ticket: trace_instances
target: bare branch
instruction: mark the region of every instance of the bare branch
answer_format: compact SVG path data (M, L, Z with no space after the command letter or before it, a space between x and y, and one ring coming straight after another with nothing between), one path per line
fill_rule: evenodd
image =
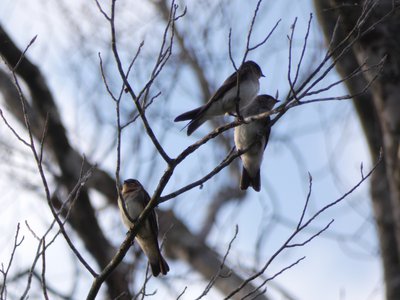
M301 68L302 62L304 57L305 51L307 47L307 43L311 26L312 16L311 12L310 14L309 20L308 22L306 34L305 34L303 46L301 54L296 70L295 79L294 77L293 84L291 85L295 86L298 78L299 72Z
M99 2L97 1L99 0L95 0L97 6L102 15L107 19L105 20L111 21L110 17L107 15L107 14L102 8Z
M2 110L0 108L0 114L3 120L6 125L17 139L25 145L25 146L30 147L30 144L19 135L15 130L8 122L4 115Z
M271 36L272 34L278 26L281 21L281 19L279 19L275 24L274 26L268 34L262 41L257 44L253 46L248 48L250 52L251 51L252 51L258 48L266 43Z
M246 46L246 51L243 58L242 63L246 60L247 55L250 50L250 41L253 30L253 29L255 22L262 0L259 0L257 3L256 7L254 11L253 17L250 25L250 29L248 31Z
M101 74L103 81L104 84L108 93L113 100L115 102L119 101L121 97L122 93L121 91L119 98L118 96L118 100L111 90L109 86L103 65L103 62L100 51L98 54L100 67Z
M148 135L156 148L165 161L168 163L172 160L167 154L159 142L154 133L151 127L139 102L139 98L135 94L128 81L127 75L125 73L123 69L121 60L118 53L117 46L115 28L115 0L113 0L111 7L111 21L112 49L118 69L118 70L126 88L133 100L140 115L145 128ZM146 86L142 91L147 89L151 84L161 70L159 69L154 72L154 76L150 80ZM172 1L171 10L174 6L172 24L175 20L175 16L177 8ZM166 62L165 60L161 66L163 66ZM158 59L162 62L162 57ZM161 57L161 51L160 54Z
M35 267L40 257L40 249L42 246L41 240L38 244L38 246L34 257L33 262L30 268L28 275L27 284L25 289L20 299L26 299L28 295L29 291L31 287L32 279Z
M309 188L305 203L301 216L298 223L297 228L298 229L300 228L306 212L307 210L308 204L311 196L312 190L312 177L310 173L308 173L309 177Z
M15 72L16 68L17 70L21 62L24 58L26 53L31 46L32 46L35 41L37 37L37 36L38 35L34 36L28 44L25 49L22 53L19 59L16 63L14 67L12 69L13 72Z
M273 280L288 270L292 268L298 264L307 257L303 256L293 263L283 268L272 276L266 279L254 290L250 293L246 295L244 299L251 296L268 283L268 282Z
M0 298L2 299L6 299L7 297L7 293L6 289L7 285L7 277L14 258L15 253L17 249L22 243L24 239L24 235L18 242L19 235L20 225L18 222L16 232L14 238L14 242L12 251L9 259L8 264L5 271L4 267L2 262L0 272L3 276L3 281L1 287L0 294Z
M46 300L48 300L49 299L47 291L46 276L45 277L46 269L45 251L46 245L44 236L41 242L42 242L42 251L41 255L42 259L42 267L41 280L43 295Z
M239 228L237 224L235 227L235 231L234 235L229 243L229 244L224 256L220 265L220 267L217 272L210 280L200 296L194 299L198 300L206 296L211 289L214 285L218 277L222 276L221 274L225 265L225 262L230 252L232 245L238 234L239 230ZM229 275L230 274L226 275L229 276Z
M293 232L283 244L270 258L259 271L250 276L237 288L232 291L225 299L228 299L235 295L249 283L264 273L277 256L285 250L297 246L302 246L313 240L316 237L327 229L333 221L333 220L326 226L311 237L302 243L292 244L291 245L291 241L305 228L312 222L321 214L331 207L337 204L346 198L352 193L363 183L368 179L375 170L381 161L382 157L379 157L377 162L367 174L362 178L347 192L339 198L320 209L301 226L293 230ZM303 210L302 215L305 214Z

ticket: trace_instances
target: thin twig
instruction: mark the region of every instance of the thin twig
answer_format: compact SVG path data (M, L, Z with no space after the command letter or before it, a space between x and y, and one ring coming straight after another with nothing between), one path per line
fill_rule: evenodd
M30 148L30 144L19 135L13 127L9 124L7 120L3 114L3 112L0 108L0 115L2 118L7 127L9 128L16 138L26 146Z
M242 299L246 299L248 297L252 295L265 285L268 282L273 280L288 270L292 268L298 264L307 257L303 256L291 264L283 268L272 276L266 279L254 290L243 297Z
M99 10L105 18L109 21L111 20L109 16L107 14L102 8L99 2L97 1L99 0L95 0L97 6Z
M172 160L165 151L159 142L155 135L139 102L138 98L131 87L131 86L123 69L122 64L117 47L116 35L115 28L115 0L113 0L111 7L111 27L112 45L112 49L117 66L121 77L127 90L131 96L141 117L143 123L147 134L160 154L167 163L168 163ZM148 83L145 88L151 85L151 84L159 72L155 72L154 76Z
M41 254L42 260L42 264L41 281L42 289L44 298L47 300L49 299L47 291L47 286L45 277L46 269L45 251L46 247L45 239L43 236L42 240L41 245L42 243L42 250Z
M293 86L295 86L298 78L305 52L307 47L307 43L310 31L312 18L312 13L310 13L306 34L305 34L303 46L300 58L297 66L296 71L295 77L293 81Z
M0 294L0 298L3 299L7 299L7 289L6 291L7 283L7 277L14 258L17 248L21 245L24 240L24 236L23 235L20 241L18 241L20 228L20 223L18 223L14 237L14 242L13 246L6 270L4 270L3 265L2 263L0 272L3 276L3 281L1 287Z
M300 228L304 218L305 214L306 211L308 206L312 191L312 177L310 173L308 173L309 177L309 188L305 203L301 216L297 225L297 229L299 229Z
M22 53L19 59L15 65L12 69L12 72L15 72L24 58L26 53L28 50L33 44L36 41L37 35L35 35L28 44L25 49Z
M225 265L225 262L230 252L233 243L237 237L239 229L238 225L235 226L235 231L234 235L229 243L227 250L225 252L224 256L217 272L214 276L212 276L207 285L200 296L196 298L195 299L195 300L199 300L207 295L208 293L214 285L216 281L220 276L221 278L221 274Z
M344 200L346 198L357 189L359 188L359 186L367 180L375 170L382 160L382 156L380 155L377 162L367 174L363 177L347 192L337 199L331 202L320 209L313 215L302 225L300 227L296 227L293 232L282 245L270 258L258 272L256 272L245 280L240 286L232 291L225 299L231 298L241 290L249 283L263 274L270 265L276 258L279 255L285 250L293 247L302 246L309 242L317 236L318 236L323 232L328 229L332 221L327 224L324 228L320 230L310 238L303 243L291 244L291 242L301 231L307 227L321 214L333 206ZM302 212L302 216L304 214L304 210L307 206L305 205Z
M249 52L254 50L258 48L267 42L269 38L270 38L272 34L275 30L281 21L281 19L279 19L275 24L273 28L272 28L268 34L264 39L265 40L263 40L257 44L253 46L248 48L249 50Z
M17 77L15 73L16 72L12 72L14 84L18 92L23 113L25 126L28 132L29 139L29 143L28 143L34 157L38 170L45 192L47 202L52 214L54 218L57 222L64 237L68 244L71 249L81 262L92 275L94 276L98 275L96 273L85 260L76 248L69 237L64 228L63 224L51 202L51 195L50 191L44 171L42 163L38 153L36 149L34 138L33 136L30 122L26 108L26 100L23 94Z

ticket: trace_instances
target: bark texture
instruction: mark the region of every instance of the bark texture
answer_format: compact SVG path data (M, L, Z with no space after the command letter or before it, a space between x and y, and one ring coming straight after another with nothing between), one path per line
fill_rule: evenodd
M354 104L360 119L371 152L372 160L375 160L382 147L384 158L383 162L374 174L371 183L371 191L372 201L380 244L385 280L387 299L400 299L400 164L400 150L399 146L400 130L400 37L399 33L400 23L400 2L388 0L368 1L356 1L314 0L319 20L324 29L327 40L331 40L337 20L339 25L333 40L333 45L337 45L352 30L362 14L367 12L367 16L359 25L353 37L354 43L350 50L337 64L337 69L343 78L366 61L365 69L377 63L386 57L386 61L382 70L378 77L367 92L354 98ZM347 87L352 94L356 94L370 81L374 78L376 71L369 70L357 77L347 81Z

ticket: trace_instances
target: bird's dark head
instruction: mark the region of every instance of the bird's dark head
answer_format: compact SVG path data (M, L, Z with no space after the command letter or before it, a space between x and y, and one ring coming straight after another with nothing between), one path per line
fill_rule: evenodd
M257 101L259 106L264 110L267 111L272 110L272 109L277 102L279 102L280 101L271 96L266 94L262 94L264 95L260 95L254 100Z
M253 61L249 60L249 61L244 62L240 68L241 69L246 69L252 72L258 76L259 78L261 77L265 77L265 75L263 74L261 69L259 65Z
M124 181L122 188L122 193L126 193L125 192L137 190L142 188L142 186L140 182L138 180L134 179L128 179Z

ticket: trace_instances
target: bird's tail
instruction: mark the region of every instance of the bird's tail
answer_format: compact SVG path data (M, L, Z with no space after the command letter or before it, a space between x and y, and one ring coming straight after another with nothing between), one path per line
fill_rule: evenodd
M158 259L150 262L150 264L153 276L157 277L161 272L162 275L166 275L170 269L167 263L163 257L161 253L159 253Z
M246 189L250 186L251 180L250 176L245 168L243 166L242 170L242 174L240 184L240 189L243 190L248 190Z
M184 113L176 117L174 121L177 122L182 121L191 120L184 128L188 127L187 132L188 136L192 134L195 130L203 124L206 120L200 116L201 110L202 112L203 107L200 107L193 110Z
M191 120L195 119L196 117L199 113L202 108L203 107L199 107L199 108L194 109L186 112L178 116L174 119L174 122L178 122L182 121Z
M189 136L199 127L207 120L201 117L197 119L193 119L188 125L187 134Z
M258 170L256 176L252 177L250 175L247 170L243 167L242 169L242 173L240 185L240 189L243 190L247 190L247 188L251 185L255 191L259 192L261 188L260 175L260 170Z

